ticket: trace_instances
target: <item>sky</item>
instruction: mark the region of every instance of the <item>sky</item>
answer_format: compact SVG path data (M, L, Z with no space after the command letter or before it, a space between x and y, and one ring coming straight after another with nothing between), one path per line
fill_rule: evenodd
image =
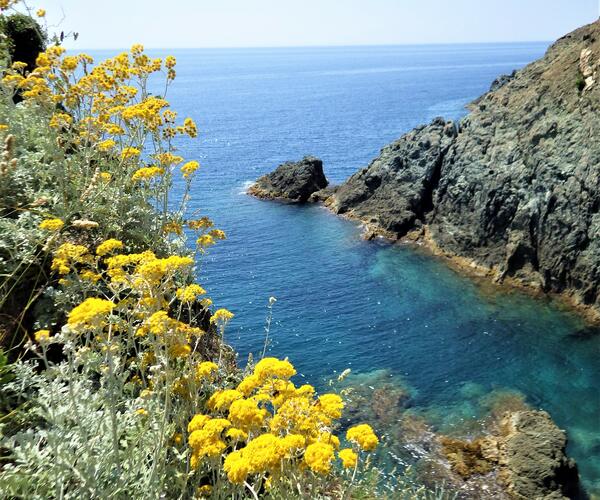
M28 5L35 9L41 7L47 10L47 20L51 31L79 32L79 42L66 44L79 49L124 48L140 42L148 48L255 47L412 44L533 41L551 41L582 25L598 19L600 0L210 0L27 0Z

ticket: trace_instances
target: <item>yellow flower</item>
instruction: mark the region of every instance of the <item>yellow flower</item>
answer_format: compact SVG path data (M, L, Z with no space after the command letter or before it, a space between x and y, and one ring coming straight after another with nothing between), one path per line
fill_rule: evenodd
M197 161L190 161L186 163L181 167L181 171L182 173L184 178L188 178L198 169L200 165Z
M181 224L177 222L173 221L164 224L162 229L165 234L171 234L183 235L183 229Z
M75 245L71 243L64 243L54 252L54 256L51 267L52 270L56 270L60 274L69 274L71 265L77 263L86 263L90 261L90 256L87 247L80 245Z
M195 230L207 228L209 228L213 226L213 222L207 217L202 217L202 218L195 220L188 221L187 224L190 229Z
M147 410L143 408L140 408L136 410L136 414L143 416L147 416L148 415L148 411Z
M54 113L49 123L49 126L56 129L67 128L72 124L73 120L72 116L66 113L58 112Z
M174 154L170 152L161 153L154 155L157 161L161 164L166 166L175 165L183 162L183 157Z
M196 430L201 430L204 426L210 419L211 417L207 415L200 414L196 414L188 424L188 433L190 434Z
M254 428L260 427L268 414L267 410L259 408L257 401L250 399L239 399L232 402L229 411L229 419L233 425L247 432Z
M319 474L327 474L331 469L331 465L334 458L334 449L332 445L320 442L309 445L306 449L304 459L305 462L312 471Z
M319 397L318 402L319 400L320 409L324 415L328 417L333 419L337 419L341 418L342 414L342 409L344 408L344 404L341 397L335 394L326 394Z
M184 358L188 356L191 352L191 346L187 343L179 343L172 345L169 349L169 353L172 357L177 358Z
M219 411L227 411L233 402L238 399L242 399L243 395L239 391L231 389L226 390L218 391L214 393L209 399L206 404L209 409Z
M196 244L200 247L202 248L210 246L215 244L214 238L210 235L206 234L201 236L196 240Z
M188 438L188 442L192 450L192 454L196 457L195 464L201 458L205 456L214 457L220 455L227 447L221 436L224 430L231 426L230 421L220 418L215 419L210 419L205 423L201 429L193 431Z
M121 153L121 157L126 160L127 159L139 156L140 154L140 150L134 147L127 147L123 149Z
M160 167L152 166L150 167L144 167L139 169L133 174L132 179L134 181L141 181L143 180L148 181L156 177L164 174L164 169Z
M110 173L106 172L101 172L99 178L100 176L100 180L105 183L109 183L111 181L112 177L112 176Z
M45 9L44 9L41 8L36 11L36 15L41 18L45 17L46 13Z
M237 390L241 391L246 397L253 391L260 386L261 380L258 376L254 375L250 375L245 378L242 381L238 386Z
M34 337L36 342L41 343L43 343L49 340L50 335L50 331L46 329L41 329L34 333Z
M107 139L98 143L97 148L101 151L108 151L112 149L116 146L116 142L112 139Z
M199 295L203 295L207 293L199 284L193 284L186 287L177 289L176 294L177 298L183 302L187 302L189 303L195 301Z
M351 448L346 448L339 451L338 455L342 462L344 468L352 468L356 466L357 462L358 456Z
M101 275L93 272L94 271L89 270L85 270L80 273L80 275L81 279L94 283L98 282L101 278Z
M174 56L170 55L165 58L165 66L169 69L173 69L176 64L176 59Z
M225 232L219 229L213 229L208 233L212 238L222 240L226 239L226 237Z
M273 473L281 469L281 463L285 458L288 452L284 440L272 434L269 433L258 436L252 440L243 448L229 454L224 461L223 468L227 474L229 481L235 484L239 484L243 483L249 474L266 473Z
M218 366L214 362L207 361L200 363L196 370L196 378L200 380L211 377L213 373L218 371Z
M56 218L52 219L47 219L43 221L39 224L39 228L43 230L52 231L59 231L64 226L64 222L60 219L59 218Z
M274 377L286 380L290 378L296 374L296 371L291 363L286 360L279 360L276 358L268 357L263 359L254 367L254 374L262 381Z
M372 451L377 447L379 440L371 428L368 424L360 424L348 429L346 436L348 440L357 444L362 449L366 451Z
M227 437L235 441L243 441L247 440L248 436L248 434L240 429L234 428L230 428L226 433L226 437Z
M88 298L69 313L67 323L73 330L92 328L100 326L103 319L114 309L115 305L113 302L104 299L96 298Z
M108 239L99 245L96 249L96 254L99 256L104 256L109 253L113 252L115 250L119 250L123 249L123 244L120 240L112 239Z
M216 311L215 312L210 318L210 323L214 324L217 323L221 323L219 322L225 323L232 319L235 315L226 309L221 308Z
M197 136L197 127L194 121L190 118L186 118L184 121L184 125L183 125L185 133L186 133L192 138L198 137Z
M211 494L213 490L212 486L207 484L202 486L198 487L196 492L198 496L203 497L209 497Z
M227 474L229 481L235 484L243 484L250 472L250 464L248 459L242 455L241 451L235 451L226 456L223 466L223 468Z

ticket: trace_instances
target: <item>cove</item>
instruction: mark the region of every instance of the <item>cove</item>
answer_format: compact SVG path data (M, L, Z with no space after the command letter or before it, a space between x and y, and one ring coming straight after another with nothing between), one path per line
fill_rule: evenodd
M521 293L483 290L436 259L404 247L361 241L358 225L336 217L318 206L297 207L255 200L243 194L247 184L283 161L313 154L323 159L329 181L340 182L375 157L380 148L406 131L439 115L454 119L465 114L464 105L488 89L493 79L540 57L548 44L528 44L177 51L179 84L168 93L174 107L198 122L202 138L200 143L181 141L179 147L185 157L198 158L203 165L190 211L210 216L229 236L199 263L199 279L218 307L226 307L237 315L225 335L245 363L245 355L262 351L268 298L275 296L271 354L290 357L305 380L316 385L349 367L357 374L385 369L411 386L415 402L441 431L466 425L481 416L480 397L493 391L521 394L532 407L547 410L560 427L567 430L570 441L569 454L576 459L587 490L600 491L600 335L574 315L546 300L537 300Z

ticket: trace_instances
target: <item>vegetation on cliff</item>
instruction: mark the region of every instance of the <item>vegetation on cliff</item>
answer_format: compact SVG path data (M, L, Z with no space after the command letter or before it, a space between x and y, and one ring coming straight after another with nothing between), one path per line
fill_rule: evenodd
M290 379L297 373L289 361L266 357L242 370L235 365L235 354L223 339L232 312L215 308L201 285L195 282L194 260L225 235L206 217L187 218L186 205L198 163L178 156L175 146L178 137L196 138L198 130L191 118L180 121L163 96L149 93L150 81L163 77L165 92L176 77L176 58L149 58L141 45L98 64L87 54L67 55L61 45L52 45L37 55L33 70L23 61L12 61L3 67L0 88L0 136L3 146L0 168L0 335L5 354L0 355L0 495L7 498L149 498L333 497L348 498L372 497L378 481L377 472L370 467L370 456L380 440L366 423L347 427L343 444L336 434L345 404L338 393L318 395L311 385L296 386ZM171 185L175 176L182 176L186 187L180 199L172 199ZM425 488L399 487L409 497L431 498ZM16 1L0 1L3 17ZM194 244L190 249L185 239L193 234Z

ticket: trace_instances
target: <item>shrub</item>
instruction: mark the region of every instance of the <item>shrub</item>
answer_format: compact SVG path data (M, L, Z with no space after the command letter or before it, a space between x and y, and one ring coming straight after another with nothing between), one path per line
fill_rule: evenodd
M11 61L19 61L25 63L28 71L33 71L35 67L35 62L40 52L44 51L47 39L44 29L32 18L19 12L9 16L0 16L0 33L6 36L6 48Z

